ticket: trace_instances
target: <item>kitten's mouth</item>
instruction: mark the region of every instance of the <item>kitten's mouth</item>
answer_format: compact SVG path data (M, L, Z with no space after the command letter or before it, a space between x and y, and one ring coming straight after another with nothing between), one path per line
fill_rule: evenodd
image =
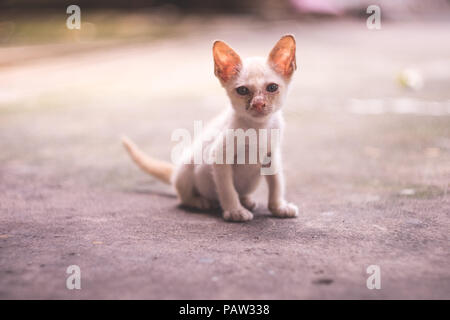
M264 117L270 114L272 112L268 109L259 110L253 109L248 110L250 111L251 116L259 118L262 117Z
M254 117L258 117L257 118L263 117L268 115L268 113L258 112L254 113L252 113L253 118Z

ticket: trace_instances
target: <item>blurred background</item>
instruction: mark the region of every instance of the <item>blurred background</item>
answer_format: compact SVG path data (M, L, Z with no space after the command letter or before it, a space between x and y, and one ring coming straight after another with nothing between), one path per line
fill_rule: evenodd
M29 286L29 279L43 268L60 268L76 257L92 270L92 277L111 290L84 291L85 297L116 297L117 292L133 297L209 297L230 298L368 297L367 289L350 290L360 282L351 275L365 276L359 263L381 260L392 269L405 274L391 273L392 288L379 294L383 297L449 297L448 251L450 158L450 2L445 0L424 1L296 0L182 0L116 1L0 0L0 237L4 242L0 265L5 274L0 279L1 297L62 297L67 292L56 286ZM288 197L299 205L304 213L295 223L257 218L254 226L223 225L220 219L183 215L182 220L193 222L186 232L171 189L139 171L126 156L119 143L120 135L127 134L151 155L170 160L172 130L185 127L192 132L194 120L209 120L226 106L228 100L214 75L211 48L214 39L226 40L241 56L266 55L282 34L290 33L296 35L298 68L284 112L287 122L285 149ZM261 237L261 243L272 243L265 230L274 230L291 238L277 238L271 248L284 259L272 258L267 248L246 241L249 250L257 249L271 263L259 265L261 256L238 250L245 237ZM156 254L166 264L149 271L159 292L137 288L141 259L152 259ZM136 271L129 283L108 281L120 271L106 268L110 254L124 253L116 262L122 272ZM67 6L77 4L81 9L81 30L66 28ZM375 4L381 8L381 30L368 29L366 7ZM210 262L228 258L240 260L241 273L230 272L226 263L211 268ZM211 234L221 234L204 242L195 226L207 224ZM215 292L222 279L231 285L226 291ZM53 234L62 235L56 247L48 247ZM169 249L160 241L169 235L175 235ZM91 245L105 244L103 251L92 251ZM40 281L55 283L51 272ZM256 195L264 203L265 186ZM423 285L412 289L410 278ZM297 279L285 268L298 270ZM221 236L226 238L229 247L222 247ZM326 281L316 280L322 273L328 277ZM228 239L227 235L237 232L240 236ZM186 270L175 269L177 264L186 266ZM327 292L322 288L333 282Z
M99 166L94 175L94 183L99 181L100 172L108 179L116 179L125 184L120 173L113 173L119 160L117 156L103 157L104 153L115 151L117 136L125 132L154 149L160 143L162 150L152 151L166 158L170 151L166 144L174 127L190 128L193 119L205 121L222 109L227 102L224 92L213 75L211 45L214 39L224 39L243 56L266 55L282 34L291 33L297 37L299 67L286 108L287 119L304 135L313 135L315 139L305 138L303 143L313 142L306 148L318 148L327 163L339 155L318 147L318 142L329 134L341 152L344 143L354 152L359 148L371 159L380 155L392 156L394 151L420 145L424 154L448 156L449 141L448 125L450 90L450 48L448 41L450 6L448 1L377 1L381 9L381 30L371 30L366 26L368 1L308 0L264 1L206 1L198 0L176 1L77 1L81 9L81 29L66 28L67 8L71 3L59 1L3 0L0 4L0 110L3 121L2 132L2 160L30 158L34 161L55 161L62 156L53 152L53 146L67 140L69 157L62 157L63 162L74 161L69 167L63 166L63 170L77 170L82 166ZM394 134L391 130L396 130L399 145L394 144L389 152L382 151L390 145L378 136L389 131L391 143ZM365 131L355 136L347 136L349 129ZM85 149L82 159L74 156ZM98 157L105 158L100 162L91 160Z

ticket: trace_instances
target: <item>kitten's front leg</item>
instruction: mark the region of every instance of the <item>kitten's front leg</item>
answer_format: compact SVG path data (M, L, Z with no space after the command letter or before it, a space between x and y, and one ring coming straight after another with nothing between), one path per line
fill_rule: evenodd
M284 178L282 170L280 166L275 174L265 176L268 184L269 194L268 208L272 213L274 215L281 218L292 218L297 216L299 211L297 206L292 203L288 203L284 198Z
M238 193L235 189L233 181L233 174L231 165L227 164L214 164L213 167L214 178L220 203L223 210L223 218L228 221L248 221L253 219L253 214L242 206L240 202Z

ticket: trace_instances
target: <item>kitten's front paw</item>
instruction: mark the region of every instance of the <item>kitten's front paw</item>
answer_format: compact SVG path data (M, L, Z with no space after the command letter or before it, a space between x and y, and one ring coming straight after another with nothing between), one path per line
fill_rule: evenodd
M253 214L249 211L243 207L231 210L227 210L223 212L223 218L227 221L241 222L248 221L253 219Z
M245 196L245 197L240 198L240 201L242 205L243 206L247 209L251 211L254 211L252 210L256 209L257 205L256 201L255 201L251 198L249 196Z
M280 218L293 218L297 216L298 216L299 210L297 206L295 204L291 203L283 202L282 204L274 206L269 205L269 209L272 213L274 215Z

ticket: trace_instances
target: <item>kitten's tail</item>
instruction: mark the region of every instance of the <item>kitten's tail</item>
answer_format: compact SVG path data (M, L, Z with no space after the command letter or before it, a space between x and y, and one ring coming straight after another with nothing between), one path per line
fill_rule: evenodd
M128 138L124 136L122 138L122 142L125 148L128 152L131 157L141 169L167 184L171 184L171 180L172 174L174 170L174 166L170 163L154 159L146 155L143 151L139 149L137 145Z

